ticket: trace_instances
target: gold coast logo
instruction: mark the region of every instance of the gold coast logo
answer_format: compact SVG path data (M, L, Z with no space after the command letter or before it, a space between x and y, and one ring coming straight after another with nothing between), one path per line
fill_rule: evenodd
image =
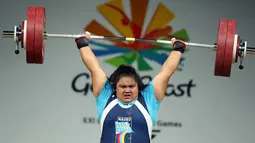
M147 14L149 0L130 0L130 16L128 16L124 10L122 0L112 0L97 7L98 12L102 15L117 32L124 37L129 37L151 39L159 39L170 40L170 38L175 37L181 40L185 41L189 41L189 38L185 29L181 29L177 31L173 32L173 27L167 24L175 18L175 16L163 3L158 3L157 7L152 16L149 22L147 27L144 27L145 23L145 18ZM137 67L139 71L147 71L153 69L147 60L155 62L162 65L167 58L171 50L168 45L164 44L134 41L130 42L125 41L111 40L107 42L98 42L91 40L90 44L96 45L104 49L92 49L96 56L102 56L113 55L109 58L105 59L105 62L115 67L119 66L121 64L132 64L135 62L137 63ZM86 26L85 26L84 30L88 31L95 35L104 36L117 36L107 28L98 22L98 21L94 19ZM179 70L181 70L183 66L184 56L183 56L180 62L179 66Z

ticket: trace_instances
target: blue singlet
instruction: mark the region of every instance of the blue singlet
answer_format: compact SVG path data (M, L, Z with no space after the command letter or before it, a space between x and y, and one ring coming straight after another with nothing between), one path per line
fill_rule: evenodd
M112 88L108 80L107 80L100 94L96 99L97 107L98 120L100 121L101 129L101 136L100 143L151 143L151 136L152 128L155 123L157 119L158 112L161 102L157 101L155 96L154 89L152 81L146 87L143 91L141 91L136 100L128 104L124 104L119 100L115 96Z

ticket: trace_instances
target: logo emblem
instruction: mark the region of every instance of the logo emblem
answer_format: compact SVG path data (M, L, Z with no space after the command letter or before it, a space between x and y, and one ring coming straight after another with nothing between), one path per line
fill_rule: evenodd
M175 14L168 9L163 3L158 3L156 9L153 13L152 17L148 17L148 8L149 0L129 0L130 6L130 16L125 12L122 0L112 0L96 7L98 11L105 19L111 27L102 24L94 18L86 27L85 25L84 30L89 32L95 35L102 36L119 36L136 38L153 39L160 39L169 40L173 37L185 41L189 41L189 36L184 28L176 31L175 32L172 26L168 25L175 17ZM89 44L96 45L102 49L96 49L92 48L93 52L98 57L107 56L104 62L116 67L122 64L134 64L136 61L137 69L140 71L147 71L154 70L150 64L152 62L162 65L168 57L169 54L172 50L170 45L137 41L130 41L132 42L113 40L105 42L95 41L91 40ZM183 66L184 56L183 56L180 62L178 70L181 70ZM145 22L145 18L149 18L149 22ZM125 8L129 7L125 5Z
M116 135L117 143L125 143L125 140L127 140L131 142L132 140L132 135L131 135L133 132L131 122L132 122L132 118L130 117L118 117L117 121L115 121L115 125Z

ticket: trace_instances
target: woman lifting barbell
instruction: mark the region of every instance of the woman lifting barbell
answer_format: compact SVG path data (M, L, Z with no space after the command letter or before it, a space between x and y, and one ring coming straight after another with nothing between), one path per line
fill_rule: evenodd
M81 58L83 62L90 72L92 76L92 81L93 93L96 98L97 112L101 127L101 137L100 142L103 143L127 142L138 143L149 143L151 139L152 126L156 123L159 108L164 97L168 82L171 77L176 70L180 61L182 54L186 47L185 43L174 38L171 39L173 44L173 50L154 79L146 85L142 81L139 75L134 68L128 65L120 65L108 78L98 62L96 57L90 48L89 42L90 36L90 32L86 32L83 35L75 39L75 41L79 50Z

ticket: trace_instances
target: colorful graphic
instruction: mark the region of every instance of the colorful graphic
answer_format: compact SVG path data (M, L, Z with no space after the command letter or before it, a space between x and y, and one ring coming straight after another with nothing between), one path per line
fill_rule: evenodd
M158 3L157 7L152 16L146 28L144 27L145 19L147 15L148 7L149 0L130 0L130 11L131 17L128 17L124 10L122 0L112 0L97 7L98 12L107 20L118 33L120 36L127 37L141 38L150 39L159 39L170 40L170 38L175 37L178 39L185 41L189 41L188 35L185 29L183 29L173 32L173 27L167 24L170 22L176 17L163 3ZM137 67L139 71L144 71L153 70L148 61L152 61L162 65L167 58L171 50L171 45L152 43L135 41L135 42L120 41L114 40L109 40L107 44L107 42L103 42L95 41L91 40L90 43L98 46L104 49L92 49L96 56L111 56L106 59L105 62L115 67L119 66L121 64L132 64L137 61ZM90 32L95 35L104 36L117 36L107 28L101 24L97 20L93 20L83 29ZM184 57L183 56L179 65L179 69L181 70L183 66Z
M133 131L130 124L132 119L131 117L118 117L118 119L117 119L118 121L115 121L115 123L116 137L117 143L125 143L125 139L126 140L132 141L131 133L132 135Z

